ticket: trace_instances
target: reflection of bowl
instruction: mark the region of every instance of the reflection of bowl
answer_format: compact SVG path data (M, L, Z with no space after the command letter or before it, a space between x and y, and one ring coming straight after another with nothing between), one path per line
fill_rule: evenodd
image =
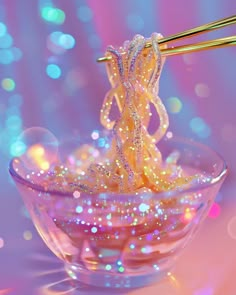
M208 181L196 182L190 187L161 193L118 194L112 193L92 195L81 192L75 197L72 193L59 190L48 190L44 187L30 182L26 176L27 172L21 161L17 158L12 160L10 166L10 173L15 181L39 233L47 245L58 257L64 261L66 270L70 277L84 283L99 286L125 288L142 286L157 281L169 271L178 255L193 235L205 217L226 175L227 169L222 158L206 146L188 140L172 139L163 141L160 146L164 159L174 150L181 152L178 164L184 167L191 174L198 172L208 177ZM72 152L71 145L65 145L66 154L68 158Z

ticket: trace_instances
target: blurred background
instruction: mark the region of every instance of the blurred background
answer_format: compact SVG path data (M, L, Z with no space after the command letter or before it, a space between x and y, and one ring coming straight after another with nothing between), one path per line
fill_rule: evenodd
M24 129L39 126L47 128L58 138L69 137L77 132L85 132L89 134L100 128L99 111L105 94L110 88L106 75L105 65L96 63L97 58L103 56L107 45L121 45L125 40L130 39L137 33L149 37L152 32L159 32L166 36L225 17L236 14L236 2L232 0L165 1L157 0L73 0L69 1L29 0L13 1L0 0L0 164L0 294L7 294L16 290L18 295L29 295L18 290L29 285L23 279L25 252L37 252L38 246L47 251L35 231L19 196L8 174L9 159L20 154L20 146L15 144L16 138ZM235 197L236 157L235 153L236 137L236 47L230 47L167 58L160 84L160 95L170 115L170 131L179 135L189 137L213 147L226 159L230 171L207 222L201 234L202 243L210 243L203 252L203 257L213 255L219 264L228 261L221 270L219 277L232 271L232 262L236 263L236 204ZM236 25L184 41L188 43L235 35ZM203 287L199 281L199 286L188 294L202 295L217 294L215 287ZM223 294L236 294L236 284L229 291ZM212 247L219 250L216 254L210 254ZM207 240L209 231L213 231L211 239Z

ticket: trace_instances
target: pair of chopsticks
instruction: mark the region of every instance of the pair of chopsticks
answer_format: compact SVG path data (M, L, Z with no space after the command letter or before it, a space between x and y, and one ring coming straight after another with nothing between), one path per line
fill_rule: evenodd
M211 49L225 47L229 46L236 45L236 35L233 36L201 42L192 44L173 47L167 48L162 50L161 53L166 56L170 56L194 52ZM216 21L188 30L170 36L159 40L159 44L169 43L175 41L182 39L187 38L208 32L222 28L226 26L231 25L236 23L236 15ZM110 55L105 57L97 58L97 62L106 62L112 59ZM147 42L144 48L148 48L152 46L152 43Z

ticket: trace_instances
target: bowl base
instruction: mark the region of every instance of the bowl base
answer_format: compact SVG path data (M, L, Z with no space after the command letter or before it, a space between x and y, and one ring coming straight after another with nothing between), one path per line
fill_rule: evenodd
M82 283L82 284L99 287L103 288L120 289L133 289L143 287L151 284L156 283L164 278L167 274L169 270L164 270L156 272L149 273L143 274L135 273L137 274L113 274L115 273L108 274L94 271L90 271L86 269L81 266L72 264L65 264L65 269L70 278L74 279L74 283L78 282L78 284Z

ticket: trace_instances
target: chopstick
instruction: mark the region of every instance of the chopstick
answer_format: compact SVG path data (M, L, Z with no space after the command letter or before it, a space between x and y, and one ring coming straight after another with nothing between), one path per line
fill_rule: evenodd
M229 46L236 45L236 36L230 36L232 37L227 37L203 42L175 47L164 49L160 52L167 56L187 53L216 48L224 47ZM236 23L236 15L222 19L188 30L166 37L159 40L159 44L163 44L173 42L178 40L187 38L208 32L219 29L223 27L231 25ZM113 57L109 56L97 58L97 62L104 62L108 61ZM153 45L148 41L145 46L147 49Z
M230 36L232 37L228 37L202 42L186 45L169 48L162 50L162 54L165 56L169 56L183 54L188 53L195 52L212 49L220 48L225 47L232 46L236 45L236 36Z

